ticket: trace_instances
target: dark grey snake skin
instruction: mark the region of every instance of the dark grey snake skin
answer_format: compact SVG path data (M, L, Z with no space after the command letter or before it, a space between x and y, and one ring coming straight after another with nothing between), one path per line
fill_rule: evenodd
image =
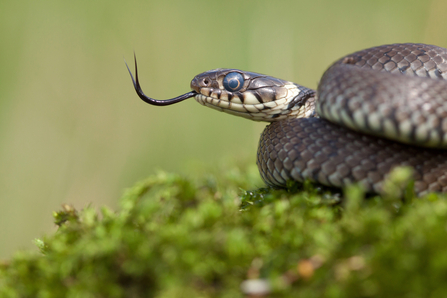
M344 187L352 183L362 184L366 191L380 193L384 182L390 171L399 166L409 166L414 169L415 191L419 196L431 192L447 192L447 49L425 44L394 44L371 48L351 54L334 63L324 74L316 91L290 82L260 74L232 69L218 69L205 72L196 76L190 84L193 91L169 100L156 100L146 96L141 89L136 71L136 80L132 79L136 90L141 99L152 105L169 105L193 96L201 104L222 111L254 120L271 122L261 135L257 156L257 163L263 180L269 185L284 187L289 179L302 182L308 179L329 186Z
M415 191L420 195L430 192L447 192L447 150L423 148L400 143L355 132L350 129L361 130L370 134L377 135L386 130L385 137L396 138L408 143L412 142L445 148L447 144L447 82L441 79L447 79L447 50L434 46L415 44L399 44L382 46L358 52L342 58L326 71L318 87L318 114L331 121L352 128L348 129L322 119L314 118L289 119L273 123L266 127L261 137L258 149L257 163L263 178L269 185L284 186L287 180L303 181L307 179L329 186L342 187L355 182L362 184L368 192L380 192L384 178L395 166L410 166L414 169ZM350 105L351 110L361 110L361 114L347 113L344 117L340 117L343 109ZM378 121L370 121L371 117L376 114L380 117ZM404 105L409 109L399 110L394 107ZM387 74L382 71L407 75L409 76ZM425 126L424 130L418 132L418 125ZM374 103L364 100L374 96ZM411 122L412 127L401 125L407 122ZM346 63L353 64L358 67L346 67Z
M354 182L360 182L367 191L380 193L384 177L396 166L410 166L414 168L415 192L421 195L431 191L440 192L447 192L447 154L446 150L424 149L357 133L318 118L300 118L271 123L262 133L258 148L257 163L262 177L267 184L284 187L287 180L303 181L307 179L329 186L343 187Z

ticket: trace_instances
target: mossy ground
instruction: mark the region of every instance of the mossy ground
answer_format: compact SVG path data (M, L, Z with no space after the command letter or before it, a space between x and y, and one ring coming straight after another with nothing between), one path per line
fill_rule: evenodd
M189 178L173 174L159 173L139 183L124 193L117 212L104 207L98 212L91 206L79 211L67 206L54 214L58 231L35 241L41 252L19 252L10 260L0 265L0 297L246 297L240 286L247 280L256 280L268 297L447 297L447 203L445 195L430 195L416 199L409 192L402 196L391 183L383 197L366 198L359 188L353 187L337 194L308 184L292 187L293 191L265 189L247 191L253 171L233 169L218 177Z

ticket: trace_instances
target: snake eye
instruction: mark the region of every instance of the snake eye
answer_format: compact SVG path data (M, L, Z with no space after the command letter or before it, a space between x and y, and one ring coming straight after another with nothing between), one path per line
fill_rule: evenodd
M242 75L240 73L236 72L231 72L226 75L223 81L223 85L226 90L232 92L238 91L243 88L244 83L244 79Z

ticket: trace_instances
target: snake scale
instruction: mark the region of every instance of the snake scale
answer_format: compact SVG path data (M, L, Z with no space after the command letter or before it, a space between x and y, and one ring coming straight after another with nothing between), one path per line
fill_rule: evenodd
M193 97L201 104L218 110L257 121L271 122L262 133L257 151L257 164L263 180L270 186L285 187L288 180L303 182L308 179L324 185L341 188L352 183L360 183L367 192L381 193L383 183L390 171L399 166L410 166L413 170L415 192L420 195L432 192L447 192L447 49L431 45L407 43L378 46L353 53L340 59L327 69L320 81L316 91L291 82L260 74L233 69L215 69L197 75L191 82L191 92L169 100L158 100L148 97L143 93L138 80L136 58L135 63L136 80L128 67L136 92L143 101L155 105L168 105Z

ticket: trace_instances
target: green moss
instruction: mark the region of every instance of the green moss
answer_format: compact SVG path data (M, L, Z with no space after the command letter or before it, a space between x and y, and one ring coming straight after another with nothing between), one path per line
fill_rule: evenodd
M251 173L235 169L220 177L207 177L195 180L172 174L160 173L141 182L125 192L117 212L103 207L98 213L91 205L79 211L67 206L54 214L55 222L59 227L57 232L35 241L41 253L19 252L9 261L0 264L0 297L245 297L240 285L246 280L255 279L270 287L269 297L428 297L441 297L447 293L447 255L444 250L447 245L447 196L432 195L414 200L411 193L396 191L396 182L401 183L406 174L398 173L384 197L364 198L363 192L358 187L350 187L342 194L319 188L307 183L301 186L290 185L293 191L265 189L246 191L242 189L253 183Z

